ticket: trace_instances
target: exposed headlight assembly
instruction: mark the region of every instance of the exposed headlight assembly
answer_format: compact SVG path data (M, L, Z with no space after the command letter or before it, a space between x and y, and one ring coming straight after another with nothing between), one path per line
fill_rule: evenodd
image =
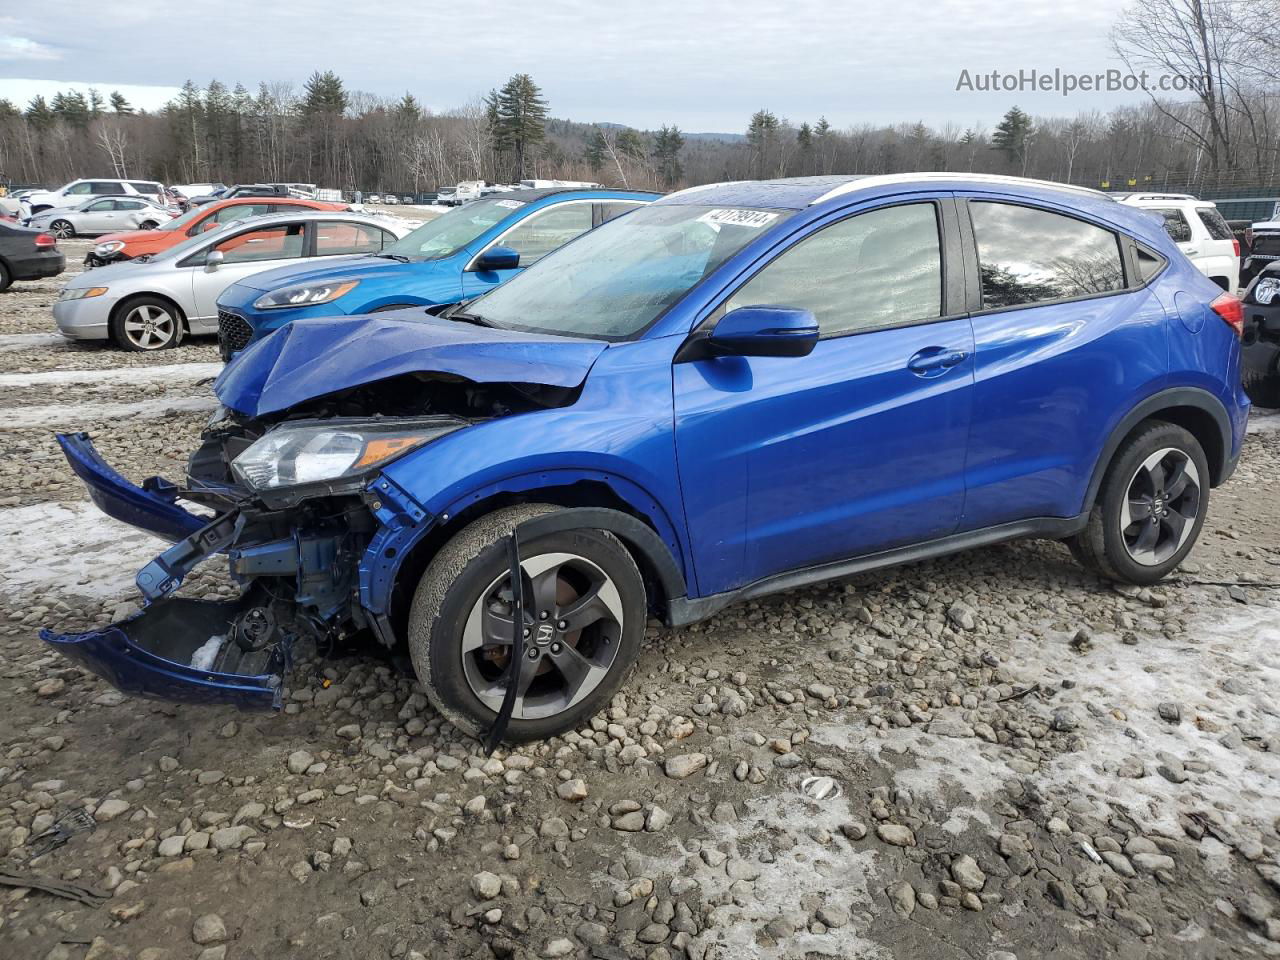
M400 420L383 423L356 421L301 422L281 425L263 435L233 461L232 468L237 478L256 492L264 492L324 483L327 492L347 492L359 488L365 475L413 449L468 425L466 421L449 418L432 418L421 420Z
M64 301L95 297L107 294L108 287L82 287L80 288L64 288L59 295L59 300Z
M1280 278L1267 277L1259 280L1253 290L1253 298L1259 305L1269 305L1280 296Z
M331 302L345 295L357 286L360 281L354 280L324 282L296 285L269 292L256 300L253 305L257 309L266 309L309 306Z
M123 249L126 244L121 241L111 241L97 244L94 249L95 254L100 256L115 253Z

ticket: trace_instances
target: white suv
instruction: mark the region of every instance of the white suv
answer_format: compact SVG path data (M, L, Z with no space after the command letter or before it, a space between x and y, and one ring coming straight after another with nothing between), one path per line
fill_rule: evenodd
M26 199L33 214L46 209L75 206L95 196L111 196L136 195L160 204L164 204L163 187L159 182L113 179L84 179L73 181L55 191L38 191L29 195Z
M1188 194L1133 193L1118 197L1119 202L1140 207L1163 217L1165 229L1183 252L1201 272L1232 294L1238 291L1240 272L1240 247L1230 227L1212 202L1199 200Z

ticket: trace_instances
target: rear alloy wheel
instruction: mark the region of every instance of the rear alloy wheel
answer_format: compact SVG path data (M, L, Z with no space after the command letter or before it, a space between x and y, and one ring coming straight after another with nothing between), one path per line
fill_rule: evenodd
M525 607L521 625L524 650L516 672L516 700L506 738L515 741L543 739L578 727L608 703L637 655L646 617L644 584L636 564L622 543L605 531L580 529L544 536L519 545ZM454 724L479 737L491 727L503 703L513 660L513 603L507 538L513 526L555 509L535 504L497 511L466 527L436 555L420 582L410 615L409 646L414 666L432 703Z
M1106 474L1085 530L1068 542L1075 557L1086 566L1112 579L1142 585L1157 582L1178 566L1192 548L1204 521L1209 499L1209 468L1202 448L1189 432L1175 424L1152 422L1125 441L1117 451Z
M65 240L75 238L75 231L73 225L68 221L64 219L59 219L53 221L50 225L50 231L56 238Z
M175 345L180 338L182 320L175 307L158 298L144 297L128 301L118 309L110 324L112 339L121 347L129 351L146 352L163 349Z

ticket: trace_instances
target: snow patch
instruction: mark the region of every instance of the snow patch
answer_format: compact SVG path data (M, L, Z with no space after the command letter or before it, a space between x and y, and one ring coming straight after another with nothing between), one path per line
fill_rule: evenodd
M130 418L161 419L172 413L194 413L211 412L219 405L215 397L160 397L142 401L123 403L82 403L39 405L0 408L0 429L16 429L67 425L82 429L84 424L106 420L116 421Z
M0 375L0 388L34 386L50 384L85 383L89 384L100 383L176 381L193 381L216 377L222 370L224 365L219 362L209 363L192 363L150 366L117 367L79 370L58 370Z
M1280 410L1271 410L1254 407L1250 416L1247 427L1247 433L1256 434L1280 431Z
M0 353L37 349L62 345L66 345L70 342L60 334L52 333L39 333L35 334L14 334L0 335Z
M1147 635L1139 646L1124 645L1114 635L1096 634L1094 650L1080 657L1067 654L1067 636L1051 635L1010 640L1003 657L1005 668L1020 687L1036 682L1056 692L1050 703L1025 702L1048 719L1052 711L1068 707L1077 718L1085 749L1051 758L1033 777L1045 794L1061 801L1086 798L1103 810L1121 809L1147 832L1182 837L1178 814L1206 814L1234 837L1254 837L1271 828L1280 805L1280 753L1258 749L1240 740L1280 740L1280 714L1273 699L1280 688L1280 607L1261 604L1247 607L1205 603L1188 628L1189 640L1173 642ZM974 808L991 799L1007 782L1024 778L1007 764L1016 752L975 738L938 738L917 728L895 729L870 739L853 724L828 724L814 729L810 740L852 753L878 752L880 761L896 766L895 784L921 797L945 787L963 794ZM1186 781L1176 785L1156 771L1167 759L1206 764L1204 773L1188 769ZM1158 718L1157 705L1166 701L1180 704L1183 721L1175 725ZM950 833L962 828L963 810L956 808L946 826ZM1141 777L1119 776L1121 766L1143 767ZM1077 681L1072 689L1061 689L1063 678Z
M226 635L214 635L194 651L190 660L190 666L201 671L210 671L226 640Z
M48 502L29 506L0 509L0 588L8 597L29 598L36 593L53 593L61 597L100 600L115 598L124 599L134 591L134 573L167 546L166 542L107 517L89 502Z

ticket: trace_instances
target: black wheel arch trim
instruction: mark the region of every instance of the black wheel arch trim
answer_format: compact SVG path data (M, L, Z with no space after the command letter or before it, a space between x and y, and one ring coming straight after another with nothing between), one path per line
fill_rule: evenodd
M516 527L520 543L527 543L536 538L575 529L595 529L610 532L623 541L630 549L639 553L656 576L663 591L667 615L676 602L687 602L687 586L683 573L660 536L642 520L623 512L605 507L566 507L523 522Z
M1219 433L1220 455L1214 457L1214 451L1206 449L1205 454L1210 466L1211 486L1216 487L1229 478L1234 469L1236 459L1232 454L1232 431L1230 418L1221 401L1208 391L1193 387L1176 387L1157 392L1136 405L1113 428L1096 461L1084 501L1084 513L1092 509L1106 472L1119 446L1138 424L1149 419L1159 419L1160 412L1180 407L1192 407L1210 415Z

